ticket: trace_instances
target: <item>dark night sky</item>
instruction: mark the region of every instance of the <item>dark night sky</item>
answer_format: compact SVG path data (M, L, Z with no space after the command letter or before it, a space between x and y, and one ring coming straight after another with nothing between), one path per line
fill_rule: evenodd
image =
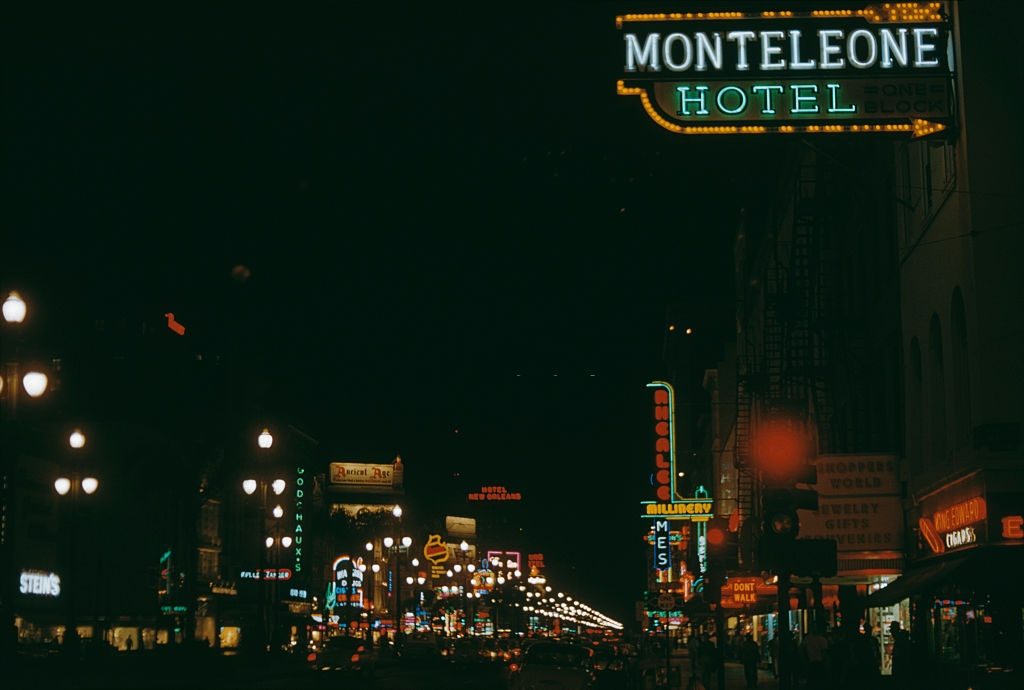
M450 17L433 3L378 16L356 11L291 21L272 16L125 16L24 31L8 71L6 170L3 282L22 286L49 316L38 321L55 349L69 346L94 319L159 322L163 311L175 311L201 350L234 347L247 364L261 408L312 432L331 458L380 460L403 453L410 492L441 490L453 470L522 488L536 502L526 525L559 573L595 605L623 618L631 616L640 570L637 512L649 444L645 382L668 373L661 356L667 311L714 343L731 328L732 245L738 204L767 142L675 138L649 121L636 100L614 95L620 48L613 16L635 5L577 2L543 10L515 6L505 13ZM244 285L230 279L237 263L252 269Z

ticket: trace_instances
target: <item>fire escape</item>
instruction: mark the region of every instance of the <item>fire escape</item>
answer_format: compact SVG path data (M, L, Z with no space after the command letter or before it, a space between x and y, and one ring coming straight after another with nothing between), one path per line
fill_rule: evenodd
M754 290L744 289L740 295L739 316L744 322L737 347L737 409L734 450L738 479L738 510L743 521L758 512L758 479L750 461L751 436L760 418L777 413L807 418L817 430L819 452L831 448L832 409L827 315L831 288L828 282L830 261L827 226L828 191L831 187L831 172L826 164L807 153L796 171L791 204L767 229L768 235L763 245L764 263L748 275L759 282Z

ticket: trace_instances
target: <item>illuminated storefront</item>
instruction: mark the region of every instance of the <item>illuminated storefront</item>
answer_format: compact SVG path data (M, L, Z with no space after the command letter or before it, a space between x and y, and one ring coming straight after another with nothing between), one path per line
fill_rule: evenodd
M914 567L903 577L869 597L869 605L906 607L910 611L913 637L925 643L930 658L937 664L955 666L991 665L1012 666L1021 640L1024 603L1017 581L1008 573L1019 573L1024 566L1024 534L1019 529L1024 508L1024 494L1019 480L1006 472L980 470L948 484L922 497L910 517L917 535ZM1016 654L1013 650L1012 640L1017 640Z

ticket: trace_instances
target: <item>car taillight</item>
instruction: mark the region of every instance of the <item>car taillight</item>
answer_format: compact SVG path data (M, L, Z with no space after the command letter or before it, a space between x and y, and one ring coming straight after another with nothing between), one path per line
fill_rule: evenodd
M311 653L307 655L307 661L310 662L315 662L317 658L317 654L313 652L311 652Z
M516 663L512 663L509 665L509 669L511 672L515 672L519 670L519 665Z
M350 658L351 663L358 663L360 660L360 656L358 653L354 653Z
M360 645L357 649L358 654L359 653L362 653L366 651L366 650L365 646Z

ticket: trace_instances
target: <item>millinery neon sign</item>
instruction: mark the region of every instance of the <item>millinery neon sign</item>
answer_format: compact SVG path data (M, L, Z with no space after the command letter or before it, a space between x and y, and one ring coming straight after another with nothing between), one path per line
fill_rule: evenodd
M615 22L623 37L623 68L617 87L618 95L639 96L646 113L660 126L679 134L906 133L915 138L943 132L953 122L953 65L951 32L940 2L906 2L869 5L859 10L652 13L619 15Z

